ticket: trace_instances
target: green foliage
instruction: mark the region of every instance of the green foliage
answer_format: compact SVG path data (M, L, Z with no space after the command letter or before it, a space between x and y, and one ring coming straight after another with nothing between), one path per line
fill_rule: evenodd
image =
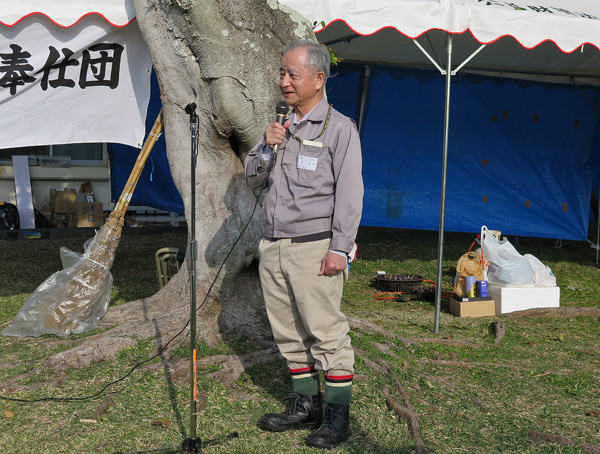
M357 241L360 251L352 266L342 305L347 316L364 319L374 325L351 331L352 342L358 351L351 416L352 435L348 442L331 452L346 453L409 454L415 447L407 423L386 405L385 391L401 405L407 405L397 384L401 385L418 417L425 446L434 453L585 453L582 444L598 445L600 387L600 320L588 316L563 319L502 316L472 319L455 317L447 312L447 303L443 300L439 334L433 334L434 304L430 301L377 300L373 296L380 291L371 280L380 269L393 274L418 274L435 281L437 270L437 232L390 229L361 228ZM140 368L96 398L72 402L47 401L28 404L0 400L0 452L25 454L50 453L137 451L179 445L189 433L189 377L176 377L157 359L148 367ZM282 410L292 385L284 360L274 354L273 361L252 366L229 388L209 377L221 367L215 364L199 370L198 432L206 453L314 453L303 444L308 432L272 433L261 431L255 423L264 412ZM45 358L76 345L96 332L61 340L48 335L35 339L0 338L0 394L13 398L78 397L92 395L108 383L124 376L135 362L148 358L155 343L142 339L115 359L63 374L45 366ZM58 240L34 240L0 243L0 324L7 325L40 282L60 268L59 246L81 251L86 238L65 238ZM517 238L520 253L531 253L551 267L561 288L561 307L600 307L600 270L595 264L595 253L583 242L565 241L558 250L553 239ZM113 269L115 284L112 305L150 296L158 290L153 253L163 246L185 247L186 237L182 232L147 232L124 234ZM443 288L450 288L457 260L472 244L475 234L446 232L442 278ZM198 356L233 355L261 348L246 339L230 337L218 345L198 344ZM533 439L529 431L559 435L575 442L570 446ZM508 327L503 341L496 343L488 331L491 321L503 321ZM177 348L175 355L189 359L189 346ZM385 373L377 373L376 366L389 367ZM108 407L91 421L102 404ZM227 438L235 430L240 438Z
M334 50L330 47L323 45L328 51L329 53L330 58L330 62L333 66L337 66L339 62L343 61L343 59L341 58L336 57ZM319 26L323 28L325 28L327 24L323 21L314 21L313 24L313 30Z

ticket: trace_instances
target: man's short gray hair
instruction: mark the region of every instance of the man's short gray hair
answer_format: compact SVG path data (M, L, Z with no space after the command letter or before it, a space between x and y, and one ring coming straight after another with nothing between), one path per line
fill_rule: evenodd
M325 79L326 81L330 74L330 56L328 50L322 45L310 40L303 39L291 42L284 50L284 55L297 48L305 48L308 56L308 65L312 67L317 71L322 71L325 75Z

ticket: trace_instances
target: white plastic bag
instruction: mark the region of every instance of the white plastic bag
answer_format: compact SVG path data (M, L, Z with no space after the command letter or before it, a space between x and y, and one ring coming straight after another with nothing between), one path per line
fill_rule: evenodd
M534 284L534 274L530 262L516 250L512 244L505 238L501 241L494 237L489 231L486 226L482 226L481 233L481 246L486 260L489 261L488 274L488 281L491 283L514 284Z
M556 286L556 278L549 267L545 265L538 259L534 256L530 254L525 254L524 256L529 262L533 272L534 276L534 284L538 285L547 286Z

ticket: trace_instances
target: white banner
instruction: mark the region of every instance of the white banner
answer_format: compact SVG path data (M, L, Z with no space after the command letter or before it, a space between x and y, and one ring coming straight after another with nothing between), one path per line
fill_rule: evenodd
M71 27L62 28L43 16L35 15L25 18L12 27L0 27L0 148L71 143L112 142L141 147L145 134L145 119L150 93L151 61L144 41L135 20L125 27L115 27L96 15L87 16Z

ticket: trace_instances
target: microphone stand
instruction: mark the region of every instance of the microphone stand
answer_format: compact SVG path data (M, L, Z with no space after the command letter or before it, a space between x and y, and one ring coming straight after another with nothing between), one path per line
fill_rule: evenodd
M190 263L189 267L190 287L190 295L191 299L190 308L190 436L183 441L182 446L183 452L197 453L201 453L201 439L197 437L197 375L196 356L197 352L196 345L196 309L197 301L196 278L197 245L195 237L196 193L196 176L197 148L198 118L195 111L196 107L196 103L189 103L185 109L186 113L190 116L191 146L191 214L190 239L189 243L190 247Z
M195 237L196 187L196 180L195 176L197 157L197 144L198 118L195 111L196 103L191 103L186 106L185 111L190 117L191 145L191 208L190 213L191 221L189 237L190 259L189 271L190 285L190 368L190 436L186 438L180 446L167 447L141 451L127 452L115 452L114 454L168 453L201 453L201 439L197 437L197 377L196 356L197 352L196 343L196 306L197 302L196 287L196 272L197 246Z

